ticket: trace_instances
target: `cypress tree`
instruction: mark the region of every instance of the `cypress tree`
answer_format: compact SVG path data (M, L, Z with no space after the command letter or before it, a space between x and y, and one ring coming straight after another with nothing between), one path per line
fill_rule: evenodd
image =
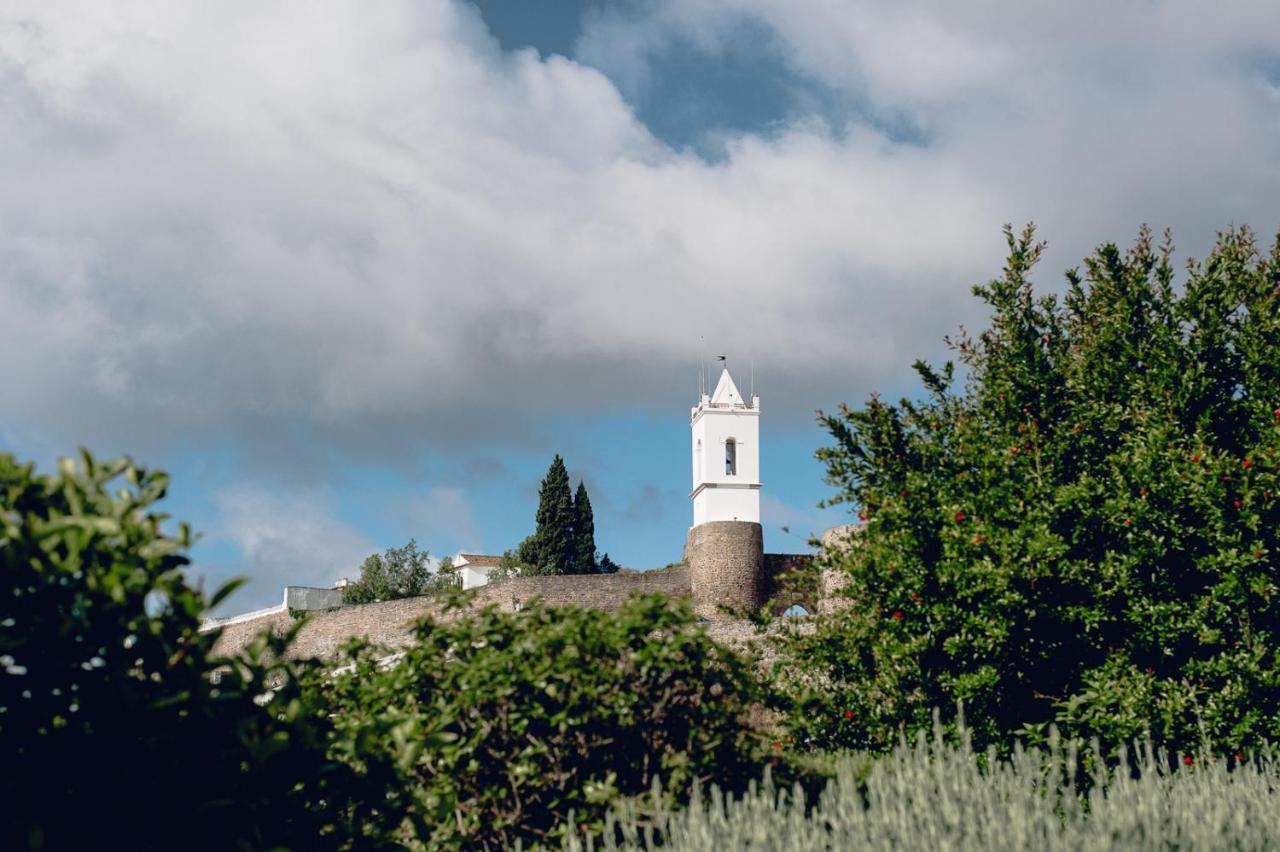
M585 485L580 481L574 501L574 512L575 520L574 533L576 548L575 573L596 573L597 567L593 512Z
M573 572L577 557L577 542L575 536L575 510L566 469L562 458L556 454L540 486L535 533L520 546L519 560L528 565L538 574L561 574Z

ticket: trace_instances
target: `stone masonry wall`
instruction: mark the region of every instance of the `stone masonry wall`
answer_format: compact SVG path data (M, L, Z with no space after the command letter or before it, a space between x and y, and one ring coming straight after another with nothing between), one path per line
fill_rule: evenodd
M820 580L818 614L828 614L849 607L853 602L839 594L847 575L824 564L820 567ZM854 545L862 528L862 524L849 524L829 528L822 534L821 543L824 554L846 550Z
M814 567L814 556L810 554L764 554L763 565L764 599L774 601L773 614L781 614L797 603L811 614L817 614L821 592L818 575Z
M537 597L552 606L572 605L608 611L618 609L631 594L661 594L673 597L688 595L690 591L690 573L688 569L681 568L668 571L651 571L598 575L569 575L530 577L518 577L477 589L477 604L482 605L490 603L505 611L511 611Z
M690 594L689 572L685 569L621 574L519 577L481 587L474 592L473 606L493 605L502 611L512 611L538 597L552 606L574 605L603 610L618 609L631 594L662 594L674 597ZM332 659L345 641L358 636L394 649L409 644L412 625L424 615L440 611L434 596L422 596L346 607L310 614L307 623L300 631L290 651L290 657ZM215 648L218 653L233 654L241 650L259 633L268 629L280 636L291 627L295 619L287 612L278 612L225 626Z
M688 534L685 550L685 558L689 566L690 587L696 613L712 621L728 617L718 609L722 604L740 610L757 610L763 602L764 584L761 577L764 556L762 527L758 523L738 521L713 521L693 527Z

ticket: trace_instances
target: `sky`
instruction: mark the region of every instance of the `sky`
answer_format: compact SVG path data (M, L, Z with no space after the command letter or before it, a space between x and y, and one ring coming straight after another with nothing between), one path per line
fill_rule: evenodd
M1143 223L1172 230L1181 257L1203 256L1220 228L1247 223L1269 240L1280 219L1280 18L1267 3L1086 0L1069 4L831 0L482 0L170 3L157 0L8 0L0 19L0 448L47 469L82 445L102 457L125 454L174 476L164 509L201 532L190 573L210 588L235 575L252 581L226 604L232 612L278 603L284 584L324 585L355 573L366 554L415 540L436 555L512 548L532 530L538 483L556 452L592 494L599 548L626 567L657 567L679 558L690 519L688 418L704 357L726 353L736 378L762 396L762 510L767 550L804 551L808 535L846 519L813 453L829 442L814 412L917 393L911 361L946 359L945 335L986 321L969 288L1001 273L1004 224L1034 222L1049 245L1036 285L1048 293L1099 243L1130 243Z

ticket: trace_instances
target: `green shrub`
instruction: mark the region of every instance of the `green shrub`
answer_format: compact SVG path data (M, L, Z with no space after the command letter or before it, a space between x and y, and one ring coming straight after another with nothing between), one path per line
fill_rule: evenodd
M859 759L846 760L814 806L806 809L803 797L775 786L770 779L740 797L712 788L681 811L623 801L607 819L603 834L570 830L568 850L657 849L692 852L732 849L802 852L806 850L1077 850L1272 849L1280 828L1280 756L1270 747L1255 755L1187 756L1160 753L1149 742L1121 756L1125 771L1084 773L1083 767L1100 765L1095 752L1064 748L1055 736L1049 748L1013 751L1009 759L999 759L993 750L977 755L962 732L959 747L946 745L941 725L929 743L922 730L912 748L903 743L868 767Z
M1145 229L1129 253L1106 244L1085 262L1086 273L1068 272L1065 298L1034 296L1029 274L1041 251L1029 227L1020 237L1007 230L1010 253L1003 277L975 290L993 312L990 325L980 336L952 341L966 374L962 387L954 388L952 364L938 370L917 362L927 398L891 405L873 397L865 407L822 417L835 442L820 453L839 500L854 505L866 527L853 546L828 558L841 571L853 606L792 645L785 669L798 697L791 709L794 733L815 745L886 749L899 734L929 727L929 708L964 702L979 742L1006 742L1014 735L1038 739L1055 720L1066 734L1119 743L1141 735L1149 724L1157 742L1187 747L1202 738L1234 751L1280 734L1280 609L1277 604L1280 522L1280 247L1263 256L1246 229L1227 231L1204 262L1189 265L1185 283L1176 287L1169 244L1156 249Z
M368 556L361 565L359 577L345 586L342 592L343 605L351 605L420 596L434 590L437 586L430 572L428 552L418 550L415 540L411 538L405 546L398 548L389 548L382 554L374 553ZM447 580L452 584L453 577L448 575ZM448 566L452 573L452 559Z
M217 633L198 633L199 616L235 588L231 583L208 600L188 584L182 571L191 537L184 524L173 537L160 530L165 516L150 509L164 494L168 477L123 459L99 464L85 452L80 468L65 459L57 476L42 476L0 453L0 767L0 847L11 849L337 847L363 831L355 806L341 804L358 791L354 772L327 757L324 716L304 709L289 681L270 689L288 673L261 660L281 652L284 641L259 640L244 660L219 661L210 652Z
M518 614L484 610L423 621L415 628L414 644L388 660L387 653L358 640L346 648L348 664L337 677L313 672L305 688L317 697L308 704L330 707L337 720L334 750L362 770L369 759L397 765L401 778L387 787L388 809L405 817L406 829L425 845L506 848L516 841L548 841L571 808L582 822L598 824L609 800L645 792L657 778L676 792L713 780L737 788L756 772L755 741L744 721L758 690L744 662L706 637L687 605L636 597L616 613L530 604Z

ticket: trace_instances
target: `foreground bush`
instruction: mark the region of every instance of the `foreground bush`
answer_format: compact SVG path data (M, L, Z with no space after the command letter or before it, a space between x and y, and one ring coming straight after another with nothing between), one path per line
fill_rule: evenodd
M1271 849L1280 833L1280 755L1268 748L1260 754L1182 757L1158 752L1149 745L1122 754L1120 763L1133 771L1097 772L1080 785L1082 763L1100 764L1066 748L1015 750L1010 760L998 759L993 750L977 756L964 736L959 747L944 746L940 727L929 744L922 733L913 748L903 744L874 763L868 775L857 761L848 761L808 813L801 798L766 783L737 798L712 788L709 797L699 797L684 811L638 810L628 802L617 819L609 818L602 836L575 832L568 849L636 849L700 850L748 849L780 852L839 849L876 850L1072 850Z
M991 325L977 337L954 340L966 377L956 388L951 364L938 371L918 362L926 398L892 405L879 400L823 418L835 445L820 452L839 500L852 504L866 525L854 547L834 557L854 606L795 643L787 668L793 685L808 692L791 708L795 738L826 747L888 748L904 725L909 733L929 727L929 708L964 703L980 743L1041 738L1052 721L1069 735L1119 743L1141 736L1148 725L1157 741L1185 748L1205 737L1230 752L1280 734L1280 316L1280 247L1263 255L1246 229L1228 231L1178 285L1168 245L1156 249L1145 231L1127 254L1108 244L1085 261L1085 275L1068 272L1065 298L1035 296L1029 276L1042 248L1028 231L1008 234L1010 254L1002 277L974 290L991 308Z
M229 585L208 601L187 583L182 572L191 536L183 526L175 537L161 531L163 516L150 508L164 493L168 478L124 460L99 463L86 453L79 468L65 460L58 476L42 476L0 453L0 776L0 849L326 848L344 845L365 831L354 818L361 808L340 805L358 792L357 777L344 765L327 757L324 717L304 712L292 685L267 690L286 673L257 661L272 648L262 639L246 661L218 661L210 653L217 633L198 633L198 618L231 590ZM218 683L210 676L225 665Z
M349 662L335 677L318 671L307 678L308 705L328 708L336 718L335 752L362 769L370 760L397 765L400 777L386 787L387 811L404 815L404 830L426 845L497 848L552 839L571 809L582 823L597 824L610 800L646 792L657 779L675 794L710 780L737 789L759 773L754 738L744 723L757 690L743 662L705 636L687 605L637 597L615 613L534 604L515 614L492 609L439 620L428 618L416 626L414 645L393 656L357 640L346 648Z

